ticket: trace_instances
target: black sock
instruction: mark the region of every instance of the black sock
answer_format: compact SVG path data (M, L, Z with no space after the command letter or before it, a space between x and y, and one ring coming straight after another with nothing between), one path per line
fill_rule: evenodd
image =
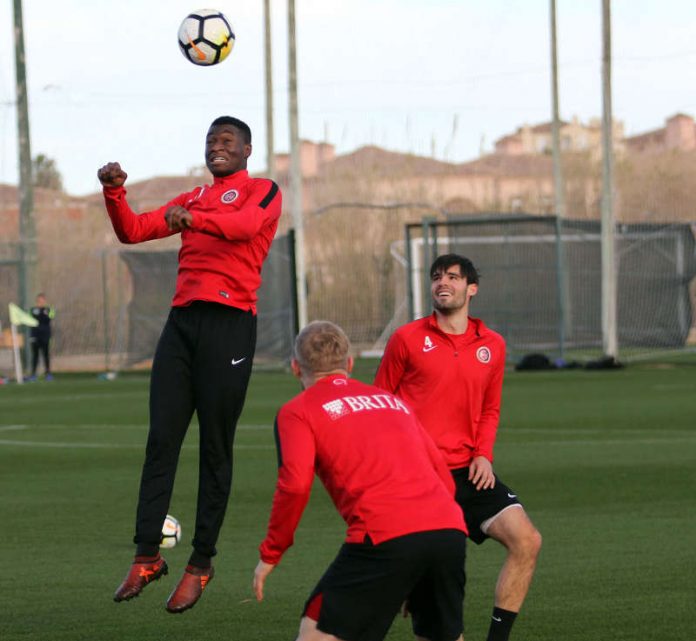
M494 607L490 626L487 638L487 641L508 641L512 626L517 615L517 613L500 608Z
M157 557L159 554L159 544L143 543L138 543L136 549L136 556L143 557Z
M195 550L194 550L191 555L188 563L193 566L204 569L211 568L211 557L202 554Z

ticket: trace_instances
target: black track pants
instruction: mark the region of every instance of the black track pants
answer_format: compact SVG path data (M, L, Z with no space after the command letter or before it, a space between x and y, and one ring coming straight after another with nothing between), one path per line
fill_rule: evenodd
M49 349L50 337L40 336L38 337L31 337L32 369L32 376L36 375L39 362L39 356L42 356L46 374L51 374L50 363L50 358Z
M196 525L193 543L194 549L203 556L212 557L216 552L215 546L224 517L231 488L233 459L232 452L236 425L243 406L251 371L256 339L256 317L252 313L215 303L197 302L189 306L172 308L158 343L153 364L150 389L150 426L141 482L137 512L135 541L139 554L156 553L160 538L162 524L169 507L181 445L194 411L197 413L200 428L199 480Z

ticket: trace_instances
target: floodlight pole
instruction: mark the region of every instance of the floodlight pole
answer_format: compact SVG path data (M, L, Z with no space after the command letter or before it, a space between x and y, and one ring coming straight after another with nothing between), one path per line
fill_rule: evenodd
M569 323L571 308L568 278L563 241L563 221L566 215L564 185L561 158L558 74L557 49L557 39L556 0L550 0L551 64L552 132L552 155L554 190L554 207L556 219L556 239L557 281L559 308L559 357L564 360L565 354L565 344L567 335L570 331Z
M565 202L563 184L563 176L561 162L560 133L559 99L558 78L557 49L556 10L556 0L550 0L551 42L551 55L552 105L552 148L554 191L554 206L556 215L565 219Z
M297 288L297 316L300 330L307 324L307 294L305 274L304 229L302 205L302 181L300 157L300 147L298 121L297 78L295 24L295 5L294 0L288 0L289 85L289 118L290 140L290 205L295 235L296 284Z
M22 0L14 0L14 30L18 145L19 179L19 306L27 310L32 299L30 294L35 288L36 242L36 234L33 216L33 200L32 167L29 130L28 101L22 11ZM25 361L29 363L29 341L25 340ZM28 338L28 331L25 331L25 338Z
M267 169L266 176L275 181L274 136L273 111L272 57L271 34L270 9L270 0L264 0L264 40L265 62L265 93L266 103L265 107L266 123L266 147Z
M615 248L615 223L613 207L613 147L611 81L611 23L610 0L602 0L602 28L603 34L602 79L603 112L602 125L602 147L603 157L602 180L601 222L602 312L602 325L603 347L605 356L618 358L617 317L617 286Z

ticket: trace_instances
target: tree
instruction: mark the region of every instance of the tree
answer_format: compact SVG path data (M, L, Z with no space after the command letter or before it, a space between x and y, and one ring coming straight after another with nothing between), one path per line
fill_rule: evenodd
M55 161L43 154L38 154L33 161L33 186L37 187L62 191L63 190L62 177L56 166Z

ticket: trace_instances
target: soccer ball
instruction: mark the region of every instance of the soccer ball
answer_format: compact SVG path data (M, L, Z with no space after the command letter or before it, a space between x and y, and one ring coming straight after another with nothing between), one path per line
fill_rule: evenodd
M181 526L177 519L171 515L167 514L163 524L160 544L160 548L173 548L181 539L182 531Z
M182 21L178 34L178 43L183 54L192 64L207 66L218 64L228 56L235 43L235 36L231 25L227 19L220 11L212 9L201 9L191 13Z

